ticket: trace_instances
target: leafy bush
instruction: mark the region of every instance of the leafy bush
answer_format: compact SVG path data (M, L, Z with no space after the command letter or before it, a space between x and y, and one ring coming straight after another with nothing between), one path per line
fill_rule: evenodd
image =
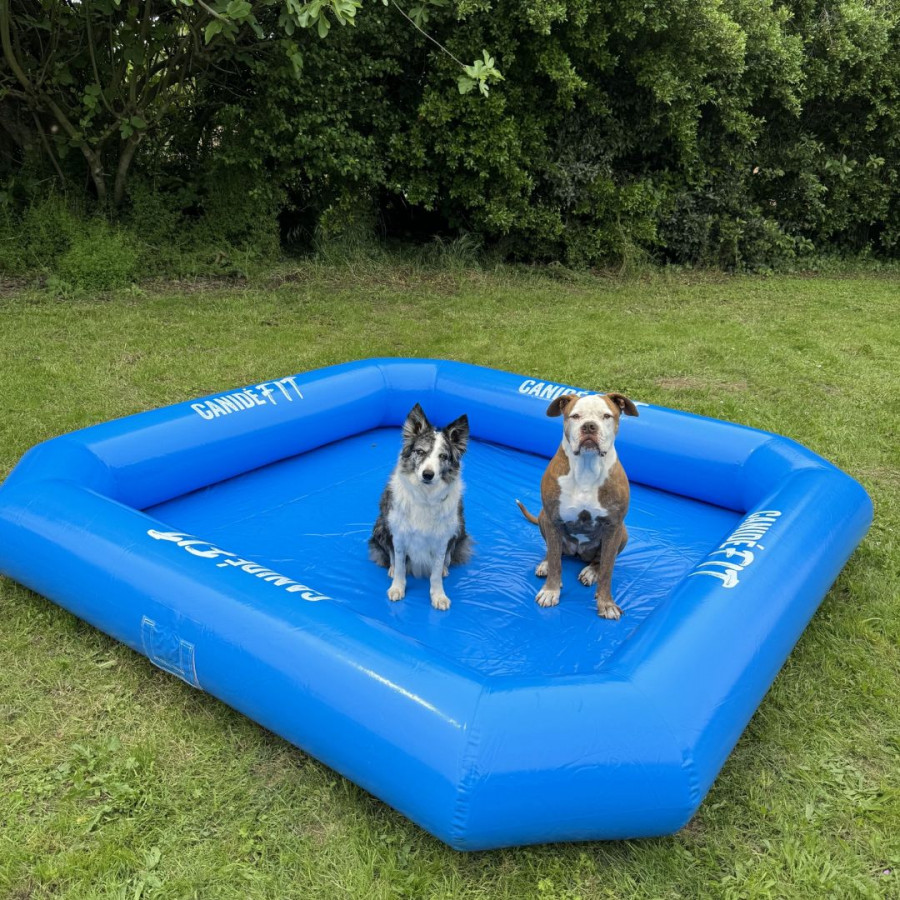
M226 169L189 190L188 186L163 178L137 180L131 191L129 208L124 219L141 254L141 270L146 275L192 276L203 275L243 275L255 265L272 262L280 252L277 194L267 185L255 185L247 177Z
M72 243L83 231L83 224L78 215L63 197L53 194L46 199L39 201L25 208L20 224L20 234L22 261L27 268L43 269L48 270L53 268L60 257L68 250Z
M105 291L126 286L132 282L138 274L140 252L131 236L123 229L109 225L105 220L94 220L74 236L68 248L60 257L55 269L61 279L78 290L91 291Z
M10 207L0 204L0 274L19 274L27 269L22 248L18 218Z
M790 266L812 254L849 253L900 257L900 8L894 0L682 0L659 5L638 0L451 0L418 4L413 14L449 55L408 25L392 6L366 5L353 28L332 29L326 41L306 37L291 56L243 43L217 64L216 78L201 78L149 128L137 153L125 216L149 273L237 272L277 255L279 235L293 249L366 253L383 234L449 242L460 236L508 259L550 261L586 266L641 259L752 270ZM0 264L44 267L67 252L75 228L55 200L39 207L22 251L0 243ZM504 77L485 95L461 92L457 59L468 59L488 47ZM264 31L277 30L277 4L250 3Z
M54 270L60 257L69 249L73 241L84 231L85 225L81 216L63 196L51 193L42 199L35 200L18 211L9 205L0 206L0 272L19 274L34 272L48 273Z
M259 172L248 172L239 166L218 166L203 179L202 214L196 222L194 240L197 245L213 248L220 254L229 254L236 251L260 260L272 260L279 252L279 233L277 216L281 203L281 191Z

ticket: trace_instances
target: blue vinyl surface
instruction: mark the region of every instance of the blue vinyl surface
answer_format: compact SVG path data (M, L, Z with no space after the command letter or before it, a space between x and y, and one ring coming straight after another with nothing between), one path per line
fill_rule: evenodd
M630 540L614 569L613 594L625 613L618 623L597 617L590 590L576 582L579 563L564 561L562 603L548 610L534 603L543 539L515 508L516 497L537 513L541 472L560 441L560 421L544 415L549 401L569 387L450 361L364 360L258 384L85 429L32 448L0 488L0 572L45 595L150 658L155 664L240 710L347 776L455 848L476 849L546 841L650 836L675 832L693 814L809 619L871 522L871 502L856 482L813 453L778 435L642 404L637 419L623 419L616 447L631 482ZM403 602L387 600L387 572L368 561L366 542L399 447L399 424L416 401L439 426L466 412L474 436L464 462L466 522L476 542L474 558L445 579L451 610L432 610L425 580L411 579Z
M565 602L553 609L542 609L533 601L542 581L532 573L545 548L538 529L522 517L511 498L522 498L534 511L540 508L539 482L547 459L475 440L464 458L467 527L477 542L469 565L452 568L444 586L453 602L452 616L431 609L427 579L411 578L404 603L387 601L388 573L368 560L367 544L380 496L400 449L400 428L374 430L237 477L146 510L153 517L178 530L201 536L306 584L327 585L334 602L428 647L435 653L487 675L563 675L596 671L704 556L730 532L740 518L735 512L635 484L628 520L630 539L614 570L614 593L627 615L618 624L597 617L592 590L576 582L583 563L564 558Z

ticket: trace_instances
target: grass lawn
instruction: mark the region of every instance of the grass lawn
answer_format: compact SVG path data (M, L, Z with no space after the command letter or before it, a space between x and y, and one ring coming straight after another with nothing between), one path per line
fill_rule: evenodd
M318 762L26 589L0 578L0 899L57 898L435 898L567 900L601 898L900 897L900 279L895 277L791 278L652 276L630 279L566 278L515 272L426 271L394 265L330 268L310 266L240 286L160 285L111 297L65 299L9 288L0 294L0 478L31 445L66 431L152 407L345 360L377 355L440 356L516 371L545 380L624 392L636 398L788 434L862 481L875 502L875 522L802 637L692 822L676 836L652 840L531 847L465 855L454 852Z

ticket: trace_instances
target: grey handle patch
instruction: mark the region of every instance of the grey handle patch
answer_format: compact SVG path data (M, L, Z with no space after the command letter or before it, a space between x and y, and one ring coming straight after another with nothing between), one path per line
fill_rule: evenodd
M181 639L173 632L160 626L150 618L143 616L141 623L141 635L143 650L150 661L163 670L175 675L193 687L202 689L196 673L194 644Z

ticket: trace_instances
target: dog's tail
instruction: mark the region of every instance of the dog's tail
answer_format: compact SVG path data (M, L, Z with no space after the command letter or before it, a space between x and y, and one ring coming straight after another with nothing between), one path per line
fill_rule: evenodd
M536 525L540 524L539 523L539 519L529 512L523 504L517 499L515 502L526 519Z

